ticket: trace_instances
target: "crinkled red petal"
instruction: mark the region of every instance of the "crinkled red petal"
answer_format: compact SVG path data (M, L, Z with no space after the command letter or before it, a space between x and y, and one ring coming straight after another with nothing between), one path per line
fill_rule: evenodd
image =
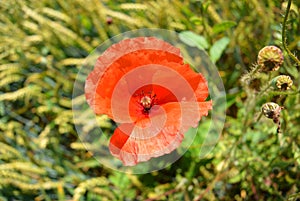
M140 162L147 161L153 157L158 157L162 155L167 154L179 147L182 141L184 133L191 127L196 127L201 117L207 115L209 110L212 108L212 101L207 102L174 102L165 104L161 106L157 106L153 108L153 111L150 116L134 124L121 124L115 131L110 141L109 147L112 154L123 162L124 165L129 166L135 165Z
M85 90L86 99L96 114L106 114L111 118L113 118L112 105L111 106L112 96L119 81L132 70L144 65L158 64L154 68L158 69L158 65L169 68L175 71L189 83L194 91L198 101L203 101L207 98L208 92L206 81L202 75L193 71L188 65L184 64L178 49L161 40L153 38L136 38L134 39L128 39L114 45L106 51L104 53L98 60L94 70L89 75L86 81ZM124 90L127 86L127 90L123 91L127 97L133 95L132 89L139 87L135 79L123 79ZM145 73L147 74L142 74L140 79L149 80L156 80L161 79L167 82L172 81L164 77L159 77L158 73ZM164 102L168 102L167 97ZM128 119L123 121L128 122ZM178 82L174 82L175 85Z

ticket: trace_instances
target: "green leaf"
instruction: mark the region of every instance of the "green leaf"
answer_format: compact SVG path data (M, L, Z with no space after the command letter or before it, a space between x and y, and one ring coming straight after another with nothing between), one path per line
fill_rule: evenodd
M239 170L232 168L230 172L230 176L231 176L228 181L228 183L232 184L240 182L243 178L245 178L246 173L245 171L239 172Z
M213 33L218 33L223 32L232 27L236 25L236 22L232 21L226 21L219 23L213 26Z
M213 44L213 45L210 49L209 54L212 61L214 63L219 60L226 47L229 43L229 41L230 41L228 37L224 37L220 39Z
M190 31L184 31L179 34L179 36L180 40L186 44L192 47L196 47L201 50L206 49L210 46L209 45L205 38L202 36L197 34Z
M189 19L189 20L196 25L199 25L203 23L203 22L202 18L201 18L194 16Z
M129 185L130 187L130 181L129 179L124 173L115 171L114 173L109 176L109 179L113 185L117 186L122 190L126 189Z

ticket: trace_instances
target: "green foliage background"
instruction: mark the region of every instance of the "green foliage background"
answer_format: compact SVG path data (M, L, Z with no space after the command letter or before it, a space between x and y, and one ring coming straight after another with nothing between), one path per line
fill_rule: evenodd
M232 1L214 0L210 1L192 0L127 1L89 0L5 0L0 2L0 171L0 200L75 200L241 200L296 200L296 193L300 193L300 135L299 66L285 54L284 66L277 72L270 73L269 78L281 74L289 74L295 83L289 92L277 92L271 89L261 93L257 92L267 84L268 75L259 75L263 82L251 89L241 83L241 78L256 61L258 51L266 45L276 45L282 47L281 25L287 2L266 0ZM196 153L200 145L194 144L183 157L167 169L143 175L130 175L111 170L98 163L81 145L74 127L72 118L71 99L73 83L84 59L93 49L107 39L120 33L139 28L161 28L180 32L191 31L207 41L206 49L216 62L227 92L227 116L223 132L215 149L204 159L199 159ZM300 51L299 2L295 1L292 5L286 28L288 47L297 55ZM269 119L263 117L257 121L261 106L265 101L277 100L278 104L285 107L281 114L282 134L276 135L276 125ZM210 49L222 38L227 38L228 44L223 52L216 53ZM111 123L106 119L101 119L102 126L110 131Z

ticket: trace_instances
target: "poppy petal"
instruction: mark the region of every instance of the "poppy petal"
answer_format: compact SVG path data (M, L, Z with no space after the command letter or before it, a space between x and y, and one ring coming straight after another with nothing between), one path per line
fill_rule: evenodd
M116 71L122 73L117 76L115 69L109 70L111 65L117 60L123 56L130 53L141 50L159 50L165 52L169 52L170 54L177 55L180 59L180 49L177 48L161 40L154 37L138 37L136 38L123 40L115 44L110 47L98 58L94 69L88 76L85 85L85 91L86 99L89 104L94 110L97 114L96 109L100 107L104 109L104 111L100 111L99 113L105 113L105 108L107 105L103 104L104 108L98 105L96 108L95 103L98 97L95 97L96 88L99 86L99 82L105 74L111 74L108 72L114 72L113 76L109 76L109 79L113 79L116 78L113 83L115 84L120 78L125 71L125 69L121 69L121 71ZM136 56L133 61L138 60ZM144 57L140 57L140 59Z
M109 147L111 154L116 157L123 161L124 165L134 165L138 163L138 158L136 153L138 153L137 146L137 144L133 141L128 141L130 134L131 133L134 126L134 124L121 124L114 132L114 133L110 140ZM125 144L129 144L128 145L124 147Z
M196 103L188 102L174 102L155 107L152 114L143 123L139 122L135 124L121 124L112 137L110 143L110 149L111 153L122 161L124 165L130 166L135 165L140 162L146 161L153 157L158 157L162 155L167 154L176 149L181 143L184 136L183 134L191 127L196 127L201 117L207 115L212 106L212 101L200 102Z
M197 97L199 101L204 101L208 95L206 82L202 75L194 72L187 64L183 64L183 59L180 55L179 49L161 40L150 37L151 38L145 38L140 38L128 39L120 42L107 49L98 59L94 70L89 75L86 81L85 89L85 93L87 101L96 114L106 114L111 118L113 118L111 108L111 98L115 88L120 79L130 71L138 67L153 64L158 64L176 71L187 81L196 92ZM130 89L136 87L138 84L135 79L125 79L128 86L129 93L133 94ZM142 79L151 79L151 74L141 74Z

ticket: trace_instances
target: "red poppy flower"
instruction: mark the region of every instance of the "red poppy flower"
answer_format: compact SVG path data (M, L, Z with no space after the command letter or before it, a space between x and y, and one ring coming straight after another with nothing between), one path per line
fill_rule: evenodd
M212 101L205 101L208 95L208 89L206 80L201 74L193 71L188 64L184 64L179 49L159 39L152 37L137 37L139 38L127 39L113 45L104 52L98 59L93 70L89 75L86 81L85 88L85 93L87 101L90 106L96 114L105 114L115 121L120 124L110 139L109 147L111 154L120 159L124 165L135 165L140 162L169 153L177 148L181 143L185 133L191 127L196 127L201 117L208 114L208 110L212 108Z

